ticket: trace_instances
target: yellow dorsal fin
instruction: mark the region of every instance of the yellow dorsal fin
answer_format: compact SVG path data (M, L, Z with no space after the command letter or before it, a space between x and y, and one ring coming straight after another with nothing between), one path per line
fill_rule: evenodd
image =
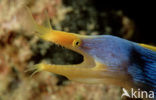
M143 47L151 50L156 52L156 47L151 45L143 44L138 44Z

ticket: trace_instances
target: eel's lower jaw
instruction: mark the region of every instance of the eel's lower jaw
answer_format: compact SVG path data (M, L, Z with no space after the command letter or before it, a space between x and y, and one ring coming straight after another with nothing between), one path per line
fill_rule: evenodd
M34 68L31 68L37 70L36 72L41 71L46 71L51 72L55 74L58 74L66 77L71 80L80 81L78 82L93 83L99 83L103 81L103 75L102 77L103 70L96 68L97 66L97 64L93 57L92 57L89 55L85 53L79 53L84 56L83 62L79 63L81 64L65 65L59 65L51 64L53 65L49 64L41 63L34 66Z

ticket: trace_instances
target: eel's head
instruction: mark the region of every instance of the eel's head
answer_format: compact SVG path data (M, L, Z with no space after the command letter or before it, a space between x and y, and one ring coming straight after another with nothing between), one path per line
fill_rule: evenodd
M109 70L108 66L97 61L95 57L88 52L86 51L90 51L93 50L94 46L90 47L92 45L87 44L85 40L88 39L86 40L93 41L91 40L97 37L91 36L85 36L72 33L63 32L61 31L51 30L50 32L43 34L42 34L41 38L48 41L52 42L58 45L62 46L66 48L74 51L82 55L83 57L83 62L79 63L81 64L65 65L49 65L43 64L40 67L41 70L45 70L57 74L65 76L70 79L73 80L88 83L107 83L108 81L108 85L110 81L112 82L116 82L116 78L117 80L119 76L120 75L115 74ZM94 42L96 42L95 40Z
M106 66L97 62L94 58L93 56L92 56L87 52L83 50L83 48L88 49L92 49L88 47L90 46L89 45L84 47L84 43L85 44L83 40L86 39L91 38L93 37L88 36L80 35L72 33L65 32L53 30L52 30L47 33L41 35L40 37L44 40L51 42L64 47L71 50L76 52L82 55L83 56L83 60L80 64L62 65L53 65L55 64L49 65L45 65L43 64L42 70L44 70L65 76L70 79L73 80L90 83L94 83L96 80L96 83L100 81L102 77L102 72L106 70ZM50 67L47 67L48 66Z

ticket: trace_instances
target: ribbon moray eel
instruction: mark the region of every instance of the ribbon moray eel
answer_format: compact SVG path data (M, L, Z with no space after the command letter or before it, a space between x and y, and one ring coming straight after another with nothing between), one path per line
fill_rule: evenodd
M141 44L129 41L115 36L107 35L98 35L92 36L82 35L66 32L54 30L51 27L49 22L48 27L45 27L36 23L32 16L30 11L27 9L29 13L29 17L31 21L32 28L37 32L37 36L44 40L55 43L55 44L60 45L66 48L74 51L82 55L83 55L83 62L79 64L67 65L60 65L41 63L36 65L31 69L35 69L38 71L46 71L65 76L66 77L71 80L87 83L97 83L112 84L120 86L126 88L139 88L142 90L152 90L156 92L156 47L144 44Z

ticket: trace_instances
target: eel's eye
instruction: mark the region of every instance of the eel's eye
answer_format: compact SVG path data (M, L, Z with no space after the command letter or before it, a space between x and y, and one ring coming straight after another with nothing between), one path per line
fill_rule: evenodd
M79 39L77 39L73 41L72 46L75 47L79 47L81 45L82 41Z

